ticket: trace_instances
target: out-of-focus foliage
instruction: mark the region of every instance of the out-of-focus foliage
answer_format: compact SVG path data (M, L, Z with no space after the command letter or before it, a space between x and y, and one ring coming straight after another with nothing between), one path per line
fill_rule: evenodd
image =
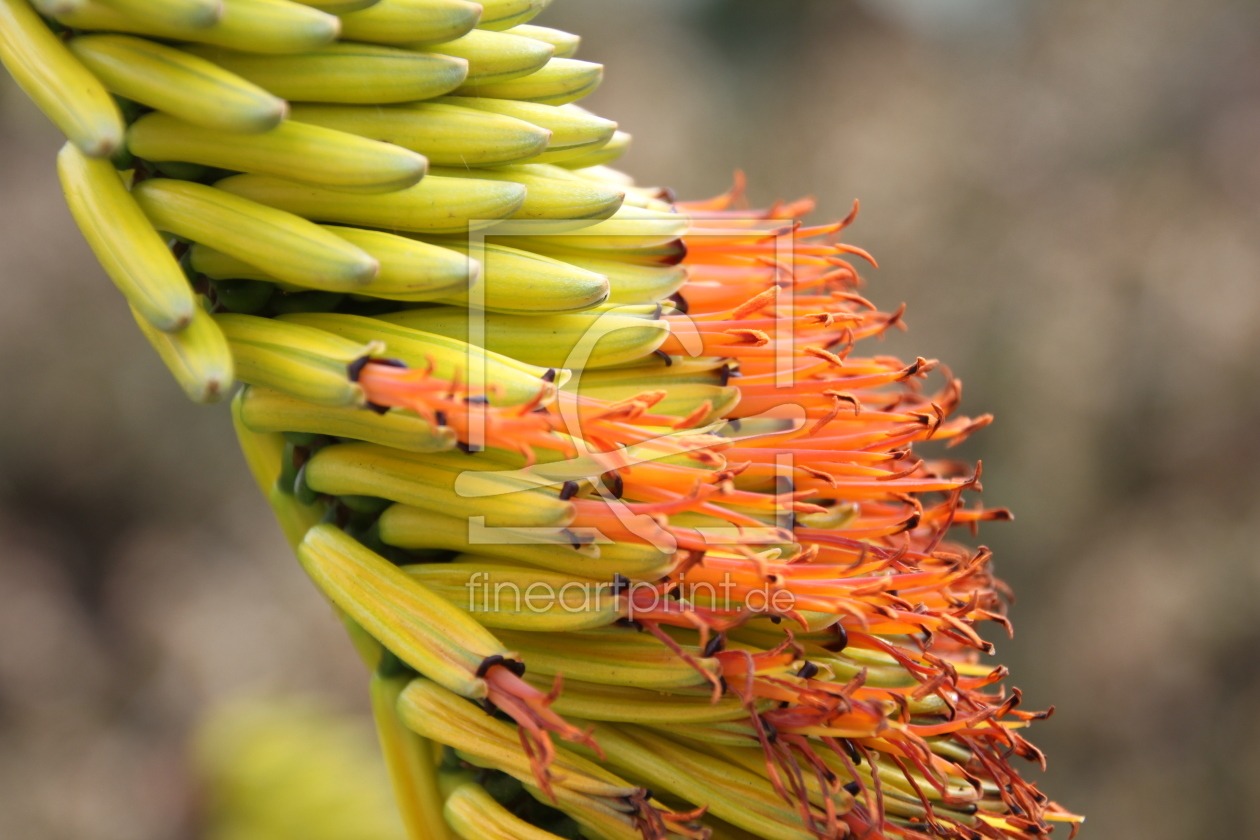
M197 767L205 787L205 840L403 840L404 834L388 779L371 731L359 719L333 713L308 699L288 697L238 699L213 710L197 732Z

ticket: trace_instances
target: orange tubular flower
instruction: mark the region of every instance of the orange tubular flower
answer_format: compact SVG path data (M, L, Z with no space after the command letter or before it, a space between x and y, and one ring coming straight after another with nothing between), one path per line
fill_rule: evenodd
M862 279L842 255L870 256L834 238L856 219L806 228L795 217L813 207L807 200L754 211L734 210L742 180L730 194L708 202L676 205L695 225L675 250L689 269L659 353L671 357L721 356L717 385L739 391L725 423L709 421L710 401L683 416L658 411L670 393L667 367L659 387L615 402L547 387L525 405L504 408L430 375L371 363L360 380L373 404L405 407L452 429L466 445L475 420L491 447L519 452L525 473L549 474L534 450L590 460L598 476L588 485L568 480L558 493L573 506L570 531L625 545L651 545L676 555L670 576L619 592L619 615L649 632L690 665L715 698L733 692L748 709L747 743L763 750L767 778L817 836L1039 838L1057 821L1079 822L1018 777L1008 757L1043 758L1016 730L1049 714L1018 712L1019 693L991 692L1006 671L979 665L978 654L992 651L973 626L982 621L1005 622L1002 585L990 573L988 550L970 551L947 540L952 528L1011 518L1004 509L964 506L963 495L980 490L980 467L914 456L915 444L956 445L992 419L956 417L962 386L934 360L857 356L857 343L903 325L904 309L882 314L855 291ZM810 772L822 787L822 816L807 804ZM929 396L921 384L939 369L945 385ZM698 649L679 642L694 631Z

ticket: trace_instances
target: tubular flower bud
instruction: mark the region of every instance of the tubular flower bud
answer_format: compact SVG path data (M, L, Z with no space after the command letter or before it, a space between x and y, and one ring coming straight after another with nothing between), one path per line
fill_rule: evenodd
M990 552L956 539L1012 514L980 502L982 469L945 453L993 419L961 414L961 383L937 359L884 356L869 341L906 327L904 306L885 311L866 298L859 266L875 258L843 237L857 217L810 225L811 199L748 207L742 173L725 194L687 202L608 167L632 140L613 123L571 104L599 85L604 68L576 58L578 37L529 23L547 0L248 0L36 3L66 31L59 38L25 0L0 0L0 59L69 138L60 166L75 218L178 382L193 399L211 401L241 381L233 416L244 454L311 580L329 600L371 670L373 705L395 792L412 839L588 836L620 840L710 837L1030 840L1081 822L1020 776L1017 763L1045 761L1024 731L1051 712L1026 711L979 629L987 621L1006 627L1006 587L992 574Z

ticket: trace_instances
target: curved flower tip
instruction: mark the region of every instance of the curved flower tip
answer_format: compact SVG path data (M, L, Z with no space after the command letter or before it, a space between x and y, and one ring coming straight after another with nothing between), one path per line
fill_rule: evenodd
M545 694L522 680L518 671L524 672L519 663L503 663L491 665L483 675L488 689L488 702L511 717L517 723L522 747L528 757L539 788L551 798L556 798L551 783L549 768L557 755L549 733L553 733L568 741L585 745L604 758L602 752L590 733L570 724L549 708L563 688L562 676L557 676L551 692Z

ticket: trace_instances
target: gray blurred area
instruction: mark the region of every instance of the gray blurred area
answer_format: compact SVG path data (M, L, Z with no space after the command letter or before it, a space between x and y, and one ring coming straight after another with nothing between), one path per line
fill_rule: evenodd
M986 501L1015 509L1017 522L987 526L980 534L1018 594L1015 640L996 640L1030 708L1059 707L1031 736L1051 757L1043 788L1066 806L1089 816L1084 839L1260 838L1260 272L1260 5L1239 0L560 0L539 22L583 33L583 57L609 65L605 85L586 103L637 136L623 168L693 198L724 191L737 167L748 172L756 202L815 194L821 220L842 216L855 196L864 208L848 239L878 256L866 293L886 309L907 301L910 333L890 338L886 351L943 359L966 383L965 411L999 418L961 451L985 462ZM188 406L143 342L64 210L52 164L59 138L7 80L0 84L0 698L0 836L38 840L160 840L195 837L198 793L185 768L187 730L210 703L250 686L319 692L338 708L362 710L363 678L348 645L290 556L235 450L226 409Z

